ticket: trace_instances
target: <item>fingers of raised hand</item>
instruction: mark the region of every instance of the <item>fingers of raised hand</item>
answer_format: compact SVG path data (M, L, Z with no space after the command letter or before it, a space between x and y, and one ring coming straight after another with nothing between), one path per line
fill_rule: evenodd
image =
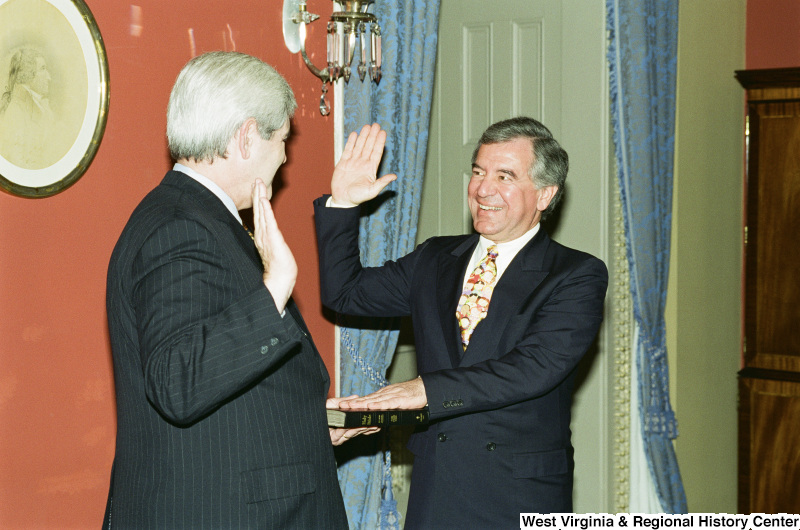
M366 149L368 153L374 140L374 136L380 128L376 123L372 125L364 125L358 135L354 146L353 153L353 157L361 157Z
M363 161L373 167L375 172L377 172L377 168L383 155L385 145L387 137L386 131L381 129L378 124L373 124L366 139L362 155Z
M342 160L348 160L352 157L356 142L358 138L358 134L355 132L351 132L349 135L346 143L340 158Z

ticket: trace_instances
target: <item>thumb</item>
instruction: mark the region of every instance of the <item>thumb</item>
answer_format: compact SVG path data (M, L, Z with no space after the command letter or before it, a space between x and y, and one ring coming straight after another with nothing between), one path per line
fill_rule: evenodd
M377 179L372 185L374 194L373 196L376 196L392 182L396 180L397 176L394 174L387 174Z

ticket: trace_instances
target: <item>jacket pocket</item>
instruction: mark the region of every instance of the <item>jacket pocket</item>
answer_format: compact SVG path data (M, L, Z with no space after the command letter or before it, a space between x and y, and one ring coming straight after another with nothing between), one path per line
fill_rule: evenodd
M569 469L567 454L565 449L557 449L559 450L530 453L521 453L513 454L513 474L514 478L531 478L562 474L568 473Z
M253 470L242 473L242 484L247 504L263 501L291 497L315 492L316 478L314 468L307 462L296 463Z

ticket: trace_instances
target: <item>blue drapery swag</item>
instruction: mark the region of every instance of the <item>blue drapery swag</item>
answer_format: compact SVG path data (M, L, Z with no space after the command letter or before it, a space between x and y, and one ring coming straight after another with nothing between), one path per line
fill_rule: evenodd
M366 207L360 225L359 241L362 263L366 266L378 266L414 250L427 145L437 44L439 1L411 2L400 0L382 0L373 4L382 29L383 77L378 85L353 78L344 87L344 134L357 131L365 124L377 122L387 131L387 143L378 175L394 173L399 177L381 196ZM377 449L371 454L353 455L339 467L339 478L351 528L399 528L399 519L391 491L390 454ZM366 394L375 391L386 384L384 376L390 364L397 344L399 323L395 321L372 322L369 329L341 326L341 352L340 379L341 395ZM341 449L347 451L346 443Z
M634 347L639 384L639 408L645 454L662 510L668 513L687 513L687 504L672 441L677 435L677 423L669 401L669 384L664 315L669 265L673 171L678 22L678 0L607 0L608 27L610 34L608 57L610 70L612 120L626 237L633 311L639 339Z

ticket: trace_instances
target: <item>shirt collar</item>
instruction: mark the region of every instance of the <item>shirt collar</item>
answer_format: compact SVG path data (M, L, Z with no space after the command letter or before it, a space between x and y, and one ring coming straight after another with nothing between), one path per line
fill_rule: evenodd
M519 237L513 240L501 243L496 243L481 235L479 239L478 250L481 255L485 254L488 248L493 245L497 247L498 256L505 254L511 256L516 255L536 234L540 227L540 223L537 223L534 227Z
M501 277L511 262L522 248L538 233L541 223L537 223L534 227L518 238L511 241L500 243L496 243L481 235L477 246L474 251L464 280L479 262L487 253L489 247L494 245L498 254L495 260L495 264L497 269L497 281Z
M23 84L19 85L26 90L31 97L33 101L36 106L43 110L45 106L48 106L47 101L43 96L28 86Z

